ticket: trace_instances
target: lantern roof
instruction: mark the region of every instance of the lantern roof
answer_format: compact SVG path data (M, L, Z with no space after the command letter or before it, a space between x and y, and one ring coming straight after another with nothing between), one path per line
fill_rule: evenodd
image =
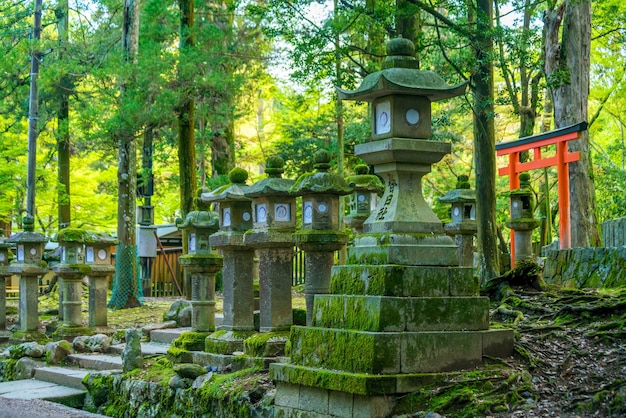
M43 243L48 242L48 238L44 235L40 233L34 231L34 218L30 216L26 216L23 220L23 225L24 231L15 234L6 240L6 242L11 243Z
M384 191L384 186L381 181L379 177L373 174L369 174L369 167L364 164L359 164L354 168L355 174L346 178L346 182L356 190L366 191L380 193Z
M296 196L290 190L294 183L294 181L290 179L285 179L281 177L284 170L284 160L278 156L270 156L267 160L265 166L265 171L268 177L253 184L246 189L244 193L246 197L252 197L275 196L279 195L286 196Z
M176 225L179 229L204 228L217 230L219 227L219 221L218 214L214 212L208 211L192 211L187 214L185 220L177 220Z
M464 82L454 86L449 86L442 77L434 72L419 69L419 63L414 56L415 48L410 40L402 38L396 38L389 41L386 47L388 56L383 63L383 69L366 76L357 90L349 91L337 88L339 99L347 100L372 101L376 98L394 94L427 97L431 102L458 96L465 93L468 82Z
M321 193L339 195L345 195L349 194L353 191L353 187L349 186L343 177L337 174L328 172L331 158L329 152L325 150L320 150L315 155L315 163L314 168L318 171L313 173L306 173L301 175L290 190L297 195Z
M248 174L246 170L239 168L235 168L230 171L229 176L231 183L220 187L213 191L201 194L201 199L206 202L217 202L240 201L249 201L250 199L244 195L249 187L245 183L248 177Z
M476 195L475 190L471 189L453 189L448 192L443 196L437 199L442 203L476 203Z

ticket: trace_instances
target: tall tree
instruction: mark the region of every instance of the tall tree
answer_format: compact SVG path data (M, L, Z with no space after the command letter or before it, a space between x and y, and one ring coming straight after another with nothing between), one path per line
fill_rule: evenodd
M560 128L587 120L588 116L591 33L591 0L565 0L558 2L553 0L548 2L548 9L544 15L545 45L545 72L553 103L555 127ZM590 154L588 131L584 131L580 139L569 142L569 151L580 151L581 161L569 164L570 194L570 225L576 226L571 231L571 247L597 246L600 242L595 211L595 189Z
M71 91L71 87L68 74L62 74L57 86L58 99L57 130L58 189L57 193L58 209L58 229L60 230L69 226L71 222L70 197L70 156L69 103L69 95ZM57 29L59 48L59 60L63 61L69 40L69 11L68 0L60 0L55 9L55 13L57 20Z
M131 101L134 85L133 68L129 77L123 81L120 93L120 113L117 126L114 133L118 146L118 222L117 235L119 242L116 252L116 270L114 278L113 292L108 305L113 308L130 308L140 306L136 236L136 159L137 147L136 138L139 128L132 116L123 114L127 103ZM124 0L122 35L122 46L124 61L129 67L135 67L137 59L139 32L139 0Z
M476 56L476 71L472 78L472 87L474 98L474 155L476 175L476 194L477 208L476 215L478 227L477 239L479 256L479 268L478 275L483 283L499 274L499 256L497 244L496 205L496 191L495 182L496 178L494 104L493 55L493 40L492 36L493 4L492 0L477 0L476 21L476 33L473 45Z
M180 183L180 208L183 218L194 209L196 193L196 168L194 122L194 100L193 91L189 79L179 83L182 87L180 92L178 112L178 148ZM194 0L179 0L180 16L180 53L179 76L185 78L189 77L189 67L184 67L194 45Z

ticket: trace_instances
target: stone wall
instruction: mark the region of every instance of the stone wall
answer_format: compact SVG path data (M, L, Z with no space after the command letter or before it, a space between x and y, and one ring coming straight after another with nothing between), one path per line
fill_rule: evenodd
M620 247L626 245L626 217L618 218L618 219L605 222L601 225L603 241L604 241L604 247L610 248L611 247Z
M626 285L626 246L612 248L578 248L563 250L549 250L546 254L544 270L544 279L546 283L575 288L603 288L618 287Z

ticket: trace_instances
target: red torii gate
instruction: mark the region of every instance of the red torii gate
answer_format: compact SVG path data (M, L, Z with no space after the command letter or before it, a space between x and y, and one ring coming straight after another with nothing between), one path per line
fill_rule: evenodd
M583 122L542 134L522 138L514 141L498 143L495 147L497 156L509 155L509 165L499 169L498 174L502 176L509 175L510 190L516 190L520 187L518 174L530 170L553 166L557 166L558 191L560 226L559 224L560 249L571 248L570 229L569 175L568 163L580 160L580 152L569 152L567 145L568 141L579 139L582 132L588 128L587 122ZM542 158L541 148L552 144L556 145L556 156ZM520 162L520 153L533 149L533 159L526 162ZM514 231L511 231L511 258L513 263L515 253L514 242Z

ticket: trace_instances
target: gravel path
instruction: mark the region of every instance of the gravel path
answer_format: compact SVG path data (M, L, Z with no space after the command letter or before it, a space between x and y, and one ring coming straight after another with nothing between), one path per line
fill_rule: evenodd
M101 418L105 416L94 414L88 412L75 409L48 401L38 400L28 400L4 398L0 397L0 418L91 418Z

